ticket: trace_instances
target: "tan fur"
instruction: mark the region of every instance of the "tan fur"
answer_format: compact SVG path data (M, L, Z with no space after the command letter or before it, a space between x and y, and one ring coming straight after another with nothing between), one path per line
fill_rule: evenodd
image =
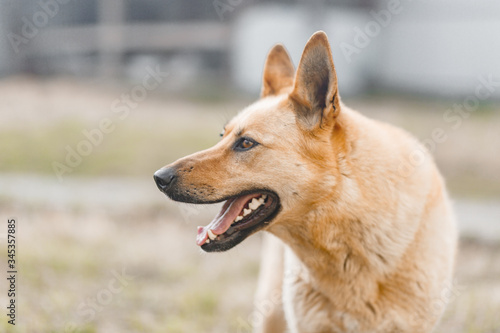
M256 325L255 332L285 332L284 321L290 332L318 333L323 332L381 333L396 332L432 332L444 309L433 306L450 286L457 238L453 216L443 181L430 155L409 135L400 129L367 118L345 106L340 100L335 70L327 37L323 32L316 32L307 43L294 78L294 67L281 44L270 51L265 67L261 99L245 109L226 125L223 139L214 147L175 162L183 174L182 185L209 200L257 186L273 189L280 197L282 210L265 230L275 236L266 240L263 269L259 281L257 303L276 292L283 293L283 302L275 302L263 323ZM236 154L229 148L240 135L250 136L261 144L245 154ZM400 166L418 151L424 157L412 166L410 172L402 172Z

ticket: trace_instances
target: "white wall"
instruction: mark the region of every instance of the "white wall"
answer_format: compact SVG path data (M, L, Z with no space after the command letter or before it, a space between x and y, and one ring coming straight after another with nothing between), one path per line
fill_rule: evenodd
M267 5L254 6L241 13L234 23L231 53L234 80L239 87L255 94L260 88L262 69L266 54L274 43L281 42L287 47L296 66L306 41L315 30L324 30L329 36L338 75L341 95L350 95L365 91L368 81L378 88L437 96L468 96L475 93L476 87L481 84L480 79L500 82L500 0L418 0L386 0L378 2L378 8L372 12L364 9L349 10L339 7L329 7L320 11L311 7ZM499 85L489 98L500 98L500 89ZM382 15L389 12L389 18Z
M388 88L435 95L453 96L460 95L467 96L475 93L475 88L480 84L479 77L485 78L491 75L496 82L500 82L500 0L477 0L473 1L457 0L424 0L414 1L402 0L402 11L393 19L379 47L379 66L374 67L373 76L381 79L381 84ZM493 91L496 98L500 97L500 86ZM382 2L381 8L388 3Z

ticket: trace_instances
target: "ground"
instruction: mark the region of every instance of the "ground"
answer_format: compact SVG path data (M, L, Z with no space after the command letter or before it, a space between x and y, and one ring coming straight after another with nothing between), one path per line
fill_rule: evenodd
M221 254L203 254L195 244L196 226L209 223L217 207L176 204L168 200L156 188L151 176L156 169L188 153L208 147L218 140L218 134L227 119L250 101L245 99L214 101L186 101L156 92L128 110L128 114L113 112L112 103L130 90L126 87L110 87L88 82L54 79L42 82L28 78L17 78L0 82L2 101L0 108L0 222L14 217L17 221L18 299L17 325L15 329L1 317L0 332L248 332L251 323L262 318L267 309L253 311L253 301L260 254L260 235L254 235L231 251ZM442 298L450 303L437 330L441 333L500 332L500 177L500 116L495 105L483 105L455 129L442 116L454 103L387 97L366 97L345 102L370 116L402 126L423 140L429 139L436 128L444 129L447 139L435 144L434 155L449 184L463 235L457 260L456 282ZM68 147L76 151L105 117L115 126L111 132L95 136L89 152L62 174L54 171L53 162L67 164ZM0 283L0 304L7 304L6 284ZM5 230L0 230L0 247L5 245Z
M197 212L187 220L182 210L172 213L171 207L129 208L125 210L74 208L59 210L34 207L3 207L1 215L2 221L8 216L16 216L18 225L19 269L18 325L15 330L2 319L1 330L7 332L216 332L249 332L250 324L264 315L266 310L253 312L253 294L255 290L258 270L260 235L253 236L233 250L222 254L202 254L195 244L196 223L205 223L210 214ZM500 332L500 255L500 244L464 240L461 244L457 265L456 281L449 293L442 295L450 304L436 332L448 333ZM0 297L2 305L6 302L5 291Z

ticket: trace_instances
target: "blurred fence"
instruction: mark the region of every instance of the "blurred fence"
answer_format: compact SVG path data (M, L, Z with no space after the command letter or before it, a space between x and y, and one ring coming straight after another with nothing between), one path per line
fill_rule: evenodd
M259 90L261 70L265 55L274 42L284 42L296 63L307 39L315 30L324 30L329 34L344 96L375 90L395 91L452 97L472 95L480 77L495 82L500 82L500 68L498 61L500 50L500 39L491 37L500 29L500 3L493 0L466 1L430 0L413 1L409 0L345 1L268 1L216 0L205 2L190 0L158 1L92 0L81 2L73 0L28 0L18 1L0 0L0 75L28 72L41 75L53 74L96 75L121 78L138 58L151 55L157 63L170 61L177 58L193 57L188 61L182 62L183 71L197 73L191 76L191 84L208 72L236 83L243 90L253 93ZM500 89L496 89L491 98L500 98Z

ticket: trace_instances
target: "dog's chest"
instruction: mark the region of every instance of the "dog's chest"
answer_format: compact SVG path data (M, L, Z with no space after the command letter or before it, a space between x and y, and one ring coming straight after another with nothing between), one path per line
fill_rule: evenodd
M283 285L283 295L284 309L287 323L291 333L320 332L332 332L339 333L356 332L359 328L357 321L344 312L338 310L327 297L315 289L308 271L290 249L285 250L285 267Z

